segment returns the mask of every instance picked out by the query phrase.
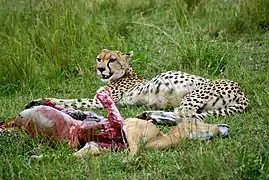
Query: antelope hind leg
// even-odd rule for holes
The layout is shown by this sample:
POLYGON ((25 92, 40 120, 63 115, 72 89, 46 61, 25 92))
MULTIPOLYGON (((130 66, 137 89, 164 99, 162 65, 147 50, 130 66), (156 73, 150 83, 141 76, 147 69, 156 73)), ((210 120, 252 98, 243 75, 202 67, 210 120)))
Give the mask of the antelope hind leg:
POLYGON ((132 161, 132 160, 139 150, 141 140, 143 144, 158 136, 162 136, 162 133, 152 122, 143 120, 136 118, 129 118, 125 120, 124 119, 124 124, 123 128, 125 132, 127 141, 128 141, 129 147, 129 151, 130 151, 128 156, 124 161, 124 162, 128 162, 132 161))
POLYGON ((226 136, 228 135, 228 125, 224 124, 208 124, 201 121, 197 119, 193 119, 191 118, 189 119, 183 120, 183 122, 179 125, 181 137, 185 137, 191 139, 199 139, 204 140, 209 139, 217 135, 226 136))
POLYGON ((226 136, 228 135, 228 126, 225 124, 208 124, 204 123, 199 120, 190 118, 191 119, 184 119, 181 123, 176 126, 172 127, 170 131, 166 134, 159 135, 149 141, 145 144, 145 148, 154 149, 166 149, 174 145, 176 145, 180 143, 180 142, 183 138, 194 139, 201 139, 203 140, 212 138, 212 137, 217 135, 226 136))

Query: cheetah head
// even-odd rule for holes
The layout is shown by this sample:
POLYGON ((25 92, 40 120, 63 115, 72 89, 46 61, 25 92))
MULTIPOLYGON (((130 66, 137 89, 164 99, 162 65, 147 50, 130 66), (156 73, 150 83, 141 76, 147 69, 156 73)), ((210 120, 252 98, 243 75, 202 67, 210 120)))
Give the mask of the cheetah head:
POLYGON ((107 82, 119 79, 120 78, 125 75, 126 72, 130 67, 129 61, 133 54, 133 52, 125 53, 125 54, 119 51, 103 49, 96 58, 97 72, 103 82, 107 82))

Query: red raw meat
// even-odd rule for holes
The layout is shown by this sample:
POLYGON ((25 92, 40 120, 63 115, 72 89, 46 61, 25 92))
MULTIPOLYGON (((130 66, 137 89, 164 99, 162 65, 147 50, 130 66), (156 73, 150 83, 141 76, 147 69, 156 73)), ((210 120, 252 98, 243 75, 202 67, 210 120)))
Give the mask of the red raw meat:
POLYGON ((123 123, 123 119, 118 110, 110 95, 109 91, 104 89, 97 93, 97 98, 103 105, 108 111, 108 117, 103 120, 99 122, 89 121, 82 121, 73 119, 72 117, 62 112, 58 108, 47 106, 42 105, 33 107, 33 108, 22 111, 17 117, 14 121, 19 125, 24 126, 29 134, 33 136, 37 135, 41 135, 43 137, 48 138, 54 141, 62 141, 66 142, 72 147, 80 145, 84 145, 85 143, 90 141, 94 141, 98 144, 100 148, 105 148, 111 150, 117 150, 122 149, 128 147, 124 137, 124 133, 122 129, 123 123))

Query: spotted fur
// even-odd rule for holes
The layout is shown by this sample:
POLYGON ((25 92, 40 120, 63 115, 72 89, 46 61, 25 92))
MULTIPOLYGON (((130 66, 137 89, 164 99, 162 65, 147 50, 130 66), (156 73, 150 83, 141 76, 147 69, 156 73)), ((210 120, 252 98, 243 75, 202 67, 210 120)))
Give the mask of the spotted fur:
MULTIPOLYGON (((198 76, 178 71, 169 71, 158 75, 150 80, 146 80, 137 75, 129 63, 130 59, 133 54, 132 52, 125 54, 119 51, 114 51, 105 49, 96 57, 97 73, 103 81, 108 83, 106 87, 110 90, 114 101, 119 104, 132 105, 143 105, 160 109, 168 107, 175 108, 174 115, 181 117, 191 117, 195 116, 200 119, 202 119, 208 115, 225 116, 238 112, 242 112, 248 105, 248 101, 240 87, 237 83, 229 80, 211 80, 198 76)), ((88 108, 103 108, 95 96, 93 99, 66 99, 44 98, 50 100, 59 106, 65 107, 88 108)), ((40 103, 41 99, 30 102, 27 107, 40 103)))

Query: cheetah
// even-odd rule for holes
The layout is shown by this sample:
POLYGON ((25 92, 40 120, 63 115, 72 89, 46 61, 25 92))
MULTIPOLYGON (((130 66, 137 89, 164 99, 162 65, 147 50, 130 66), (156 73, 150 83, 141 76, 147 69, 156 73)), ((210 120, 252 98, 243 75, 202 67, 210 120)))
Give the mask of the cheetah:
MULTIPOLYGON (((103 49, 96 58, 97 73, 100 77, 101 81, 106 82, 106 86, 101 88, 108 88, 110 91, 113 99, 116 104, 125 105, 142 105, 157 109, 174 108, 173 114, 177 117, 195 117, 202 120, 208 115, 221 116, 227 116, 234 113, 243 112, 248 105, 248 100, 238 83, 234 82, 234 81, 221 79, 215 80, 208 79, 198 76, 179 71, 170 71, 162 73, 149 80, 144 79, 138 75, 130 65, 130 60, 133 55, 132 51, 128 53, 124 53, 114 50, 103 49)), ((28 108, 32 106, 41 104, 48 100, 59 107, 69 107, 85 109, 103 108, 101 104, 95 96, 93 99, 84 98, 74 99, 66 99, 44 98, 32 101, 24 108, 28 108)))

